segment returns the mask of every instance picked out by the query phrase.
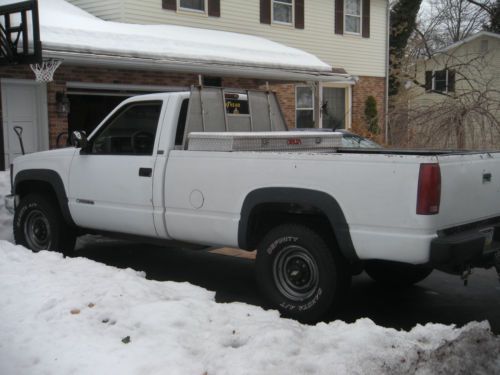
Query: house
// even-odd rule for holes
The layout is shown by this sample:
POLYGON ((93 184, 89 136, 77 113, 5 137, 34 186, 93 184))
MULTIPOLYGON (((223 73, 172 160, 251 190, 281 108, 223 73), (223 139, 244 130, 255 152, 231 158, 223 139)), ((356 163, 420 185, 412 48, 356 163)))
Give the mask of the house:
MULTIPOLYGON (((236 0, 154 0, 132 1, 39 0, 41 37, 44 57, 62 60, 62 65, 55 71, 54 82, 36 85, 32 71, 25 65, 1 67, 4 162, 0 161, 0 166, 5 165, 20 151, 16 136, 12 129, 14 123, 23 121, 28 129, 23 135, 27 152, 57 147, 59 138, 76 129, 92 130, 107 112, 127 96, 148 92, 184 90, 199 83, 237 88, 258 88, 276 91, 288 125, 292 127, 329 127, 350 128, 362 125, 365 99, 370 95, 375 96, 382 125, 386 106, 387 29, 388 0, 321 0, 310 2, 299 0, 264 0, 259 2, 236 0)), ((0 4, 13 1, 0 0, 0 4)))
POLYGON ((484 148, 500 148, 500 34, 482 31, 447 47, 435 53, 432 57, 418 61, 415 67, 415 79, 408 85, 404 95, 408 104, 408 132, 414 146, 421 146, 441 148, 467 148, 471 149, 484 148))

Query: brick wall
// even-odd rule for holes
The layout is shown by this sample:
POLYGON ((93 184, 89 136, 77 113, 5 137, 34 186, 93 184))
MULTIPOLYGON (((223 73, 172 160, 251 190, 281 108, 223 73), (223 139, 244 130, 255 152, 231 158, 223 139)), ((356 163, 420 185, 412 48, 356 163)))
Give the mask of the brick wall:
POLYGON ((382 134, 383 132, 385 117, 385 78, 381 77, 372 77, 360 76, 358 82, 353 86, 352 93, 352 125, 354 129, 359 129, 366 128, 366 123, 364 118, 365 102, 368 96, 374 96, 377 102, 377 108, 379 116, 378 124, 382 134))

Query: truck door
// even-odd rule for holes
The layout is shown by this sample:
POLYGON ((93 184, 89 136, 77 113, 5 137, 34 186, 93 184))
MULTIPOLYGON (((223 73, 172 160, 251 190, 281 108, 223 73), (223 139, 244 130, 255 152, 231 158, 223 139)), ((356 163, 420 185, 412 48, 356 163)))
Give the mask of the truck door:
POLYGON ((162 101, 149 101, 133 102, 126 104, 116 111, 92 136, 87 146, 81 153, 76 153, 71 165, 69 177, 69 192, 68 197, 71 214, 76 224, 85 228, 147 236, 156 236, 153 215, 152 193, 153 183, 153 174, 159 133, 158 128, 162 112, 162 101))

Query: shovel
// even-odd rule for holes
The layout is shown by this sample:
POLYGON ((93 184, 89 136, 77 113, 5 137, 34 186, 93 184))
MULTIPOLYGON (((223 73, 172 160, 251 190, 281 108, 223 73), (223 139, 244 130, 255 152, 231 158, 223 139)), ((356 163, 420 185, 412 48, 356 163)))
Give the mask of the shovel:
POLYGON ((23 129, 21 126, 14 126, 13 129, 17 136, 18 137, 21 149, 22 155, 26 154, 25 153, 22 137, 23 129))

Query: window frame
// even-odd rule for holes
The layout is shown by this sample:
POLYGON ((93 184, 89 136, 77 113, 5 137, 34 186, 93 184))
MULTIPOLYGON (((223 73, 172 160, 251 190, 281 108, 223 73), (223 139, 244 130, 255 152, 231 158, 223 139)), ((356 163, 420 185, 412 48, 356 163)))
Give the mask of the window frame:
POLYGON ((152 156, 154 153, 159 132, 160 123, 164 107, 164 100, 149 100, 147 101, 132 101, 119 106, 102 124, 92 133, 85 148, 81 150, 81 153, 88 155, 113 156, 135 156, 139 157, 144 156, 152 156), (153 147, 151 155, 149 154, 123 153, 97 153, 92 150, 95 142, 100 135, 120 116, 126 111, 135 106, 139 106, 140 105, 159 105, 160 107, 156 130, 154 137, 153 147))
POLYGON ((291 0, 291 3, 287 3, 281 0, 271 0, 271 23, 273 24, 287 26, 294 26, 295 22, 295 0, 291 0), (274 4, 276 3, 284 5, 292 7, 291 8, 291 21, 289 22, 278 21, 274 19, 274 4))
POLYGON ((449 88, 450 85, 449 78, 450 69, 446 68, 445 69, 433 70, 432 71, 432 79, 431 92, 448 94, 450 93, 449 88), (445 82, 445 90, 437 90, 436 87, 436 73, 441 71, 445 71, 446 75, 445 82))
POLYGON ((203 0, 204 8, 204 10, 195 9, 191 8, 182 7, 181 4, 181 0, 177 0, 177 8, 179 12, 185 12, 198 14, 203 15, 207 15, 208 13, 208 0, 203 0))
POLYGON ((347 11, 347 3, 351 0, 346 0, 344 1, 343 20, 344 34, 350 35, 361 36, 362 36, 363 32, 363 0, 353 0, 355 1, 359 1, 360 7, 360 12, 358 17, 358 15, 348 14, 347 11), (347 17, 357 17, 359 20, 359 32, 349 31, 347 29, 347 23, 346 21, 347 17))
POLYGON ((297 116, 299 111, 312 111, 313 129, 316 122, 315 99, 315 90, 314 86, 310 85, 306 85, 305 84, 301 85, 296 85, 295 88, 295 128, 299 128, 298 125, 298 116, 297 116), (299 88, 303 88, 305 87, 310 89, 312 94, 312 107, 299 107, 298 102, 298 90, 299 88))

